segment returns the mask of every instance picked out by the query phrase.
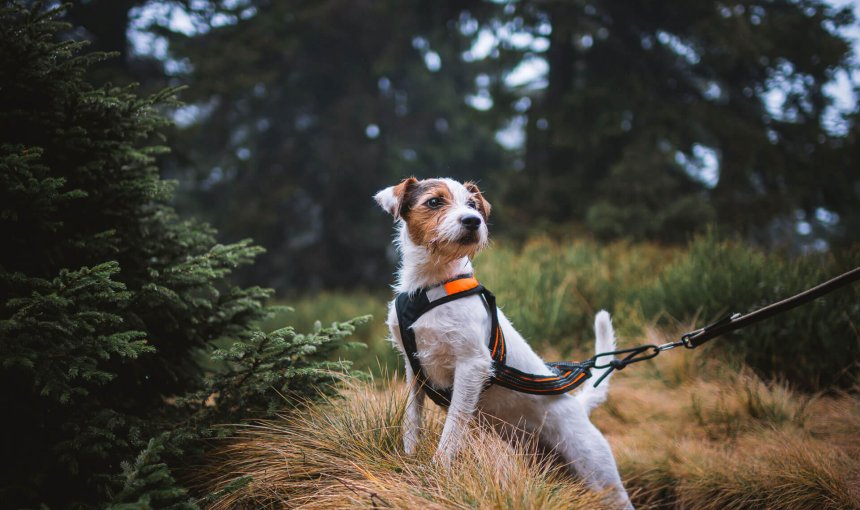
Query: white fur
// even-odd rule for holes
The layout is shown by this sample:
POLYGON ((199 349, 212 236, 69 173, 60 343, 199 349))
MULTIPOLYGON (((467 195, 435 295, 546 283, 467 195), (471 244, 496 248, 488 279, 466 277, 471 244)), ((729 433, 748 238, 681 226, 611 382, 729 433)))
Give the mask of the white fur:
MULTIPOLYGON (((615 350, 616 340, 609 313, 601 309, 595 317, 595 330, 596 340, 595 353, 607 352, 615 350)), ((611 374, 596 388, 589 382, 585 383, 584 388, 575 395, 586 410, 588 414, 598 405, 606 401, 611 374)), ((607 369, 592 369, 592 380, 595 381, 599 379, 607 369)), ((602 358, 598 361, 603 365, 608 359, 602 358)))
MULTIPOLYGON (((434 460, 447 465, 458 451, 468 425, 478 410, 485 414, 500 431, 513 434, 519 429, 538 434, 543 445, 554 449, 593 489, 611 491, 624 508, 632 508, 619 476, 608 442, 588 418, 588 412, 606 399, 608 379, 595 389, 590 382, 597 379, 603 372, 595 370, 592 378, 579 393, 551 396, 524 394, 495 385, 484 390, 485 383, 491 376, 492 360, 487 346, 490 333, 491 321, 482 297, 473 295, 433 308, 418 319, 413 326, 423 371, 434 386, 453 389, 450 405, 434 460)), ((397 243, 402 258, 395 287, 396 292, 411 292, 473 270, 468 257, 449 260, 435 256, 432 250, 412 243, 404 221, 399 219, 397 243)), ((508 365, 526 372, 542 375, 553 375, 499 309, 498 317, 506 342, 508 365)), ((410 389, 403 427, 405 452, 413 453, 418 440, 425 394, 415 383, 411 365, 406 362, 407 383, 410 389)), ((447 217, 440 223, 440 237, 460 235, 452 224, 459 216, 475 211, 464 206, 469 194, 459 182, 446 180, 458 205, 446 215, 454 219, 449 225, 447 217)), ((597 352, 614 349, 615 339, 608 312, 600 311, 595 320, 597 352)), ((394 344, 404 355, 395 306, 391 301, 387 321, 394 344)), ((487 244, 486 222, 482 222, 480 244, 487 244)), ((383 189, 376 199, 385 208, 385 198, 379 199, 383 189)))
MULTIPOLYGON (((471 196, 470 192, 459 182, 446 178, 444 179, 439 179, 447 185, 453 196, 453 206, 448 210, 443 219, 437 228, 437 240, 442 241, 453 242, 457 240, 464 232, 463 226, 461 220, 468 216, 481 218, 480 214, 475 210, 466 205, 471 196)), ((482 247, 487 242, 488 232, 486 224, 483 220, 478 231, 480 239, 479 243, 482 247)))
POLYGON ((378 192, 374 197, 374 198, 379 205, 390 214, 397 216, 397 212, 399 208, 400 202, 394 192, 394 186, 391 186, 378 192))

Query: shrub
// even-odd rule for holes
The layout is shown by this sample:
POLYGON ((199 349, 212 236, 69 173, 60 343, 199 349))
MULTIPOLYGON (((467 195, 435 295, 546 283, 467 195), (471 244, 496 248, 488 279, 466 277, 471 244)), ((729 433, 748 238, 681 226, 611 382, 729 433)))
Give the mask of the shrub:
MULTIPOLYGON (((730 312, 748 312, 805 290, 860 264, 860 249, 837 254, 811 254, 793 258, 763 252, 751 247, 707 235, 694 240, 678 262, 667 267, 653 284, 643 288, 637 297, 647 317, 665 315, 688 320, 696 316, 701 326, 730 312)), ((760 374, 770 378, 782 378, 804 390, 819 390, 833 385, 850 386, 857 376, 860 356, 860 288, 856 285, 838 291, 794 310, 766 320, 711 342, 710 348, 742 360, 760 374)))
POLYGON ((615 243, 603 245, 587 240, 561 243, 539 236, 527 242, 521 249, 499 244, 482 253, 476 263, 476 269, 479 279, 496 294, 500 306, 518 329, 531 342, 551 344, 567 351, 574 347, 589 352, 593 349, 593 323, 596 312, 603 308, 609 310, 626 333, 637 332, 636 310, 632 308, 631 293, 654 279, 662 267, 673 259, 675 251, 648 244, 615 243))
POLYGON ((353 330, 353 323, 336 323, 303 336, 288 328, 265 335, 255 325, 271 313, 263 304, 272 292, 258 287, 238 288, 226 280, 234 269, 250 263, 262 250, 247 241, 226 245, 216 244, 212 228, 179 218, 168 204, 174 184, 160 179, 153 157, 164 150, 155 140, 167 121, 156 113, 157 106, 170 101, 171 91, 140 99, 129 88, 93 87, 84 79, 88 66, 106 55, 81 53, 82 43, 58 40, 56 33, 68 27, 55 21, 59 11, 5 3, 0 8, 0 232, 4 248, 0 253, 0 386, 0 404, 7 414, 0 427, 4 456, 0 497, 4 507, 96 507, 108 501, 136 508, 192 505, 170 469, 190 462, 205 443, 196 439, 225 432, 212 424, 252 415, 266 415, 282 405, 284 396, 306 398, 330 391, 341 366, 320 362, 353 330))

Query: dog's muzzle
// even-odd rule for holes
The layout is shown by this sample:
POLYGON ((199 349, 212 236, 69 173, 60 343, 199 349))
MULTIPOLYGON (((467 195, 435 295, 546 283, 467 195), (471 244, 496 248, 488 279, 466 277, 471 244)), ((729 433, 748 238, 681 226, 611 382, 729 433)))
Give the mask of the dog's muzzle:
POLYGON ((473 232, 477 231, 480 227, 482 222, 481 216, 473 214, 469 214, 461 217, 460 222, 466 230, 473 232))

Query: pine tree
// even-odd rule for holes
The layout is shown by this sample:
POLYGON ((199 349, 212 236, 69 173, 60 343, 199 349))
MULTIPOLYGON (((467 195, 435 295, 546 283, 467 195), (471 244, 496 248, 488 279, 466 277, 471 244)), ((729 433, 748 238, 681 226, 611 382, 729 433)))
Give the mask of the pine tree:
POLYGON ((133 463, 129 462, 122 462, 123 482, 120 492, 116 494, 107 509, 112 510, 143 510, 154 509, 177 510, 187 510, 197 508, 188 498, 187 491, 177 485, 166 464, 162 462, 161 455, 165 448, 164 444, 169 437, 166 433, 158 437, 150 439, 146 447, 142 450, 133 463))
POLYGON ((203 444, 195 439, 217 433, 212 424, 273 412, 286 397, 305 398, 332 390, 337 368, 321 361, 352 332, 353 321, 300 336, 289 329, 265 335, 255 325, 270 312, 264 305, 270 289, 232 286, 227 279, 235 269, 249 264, 263 250, 247 240, 227 245, 216 244, 214 230, 203 224, 179 218, 169 204, 175 184, 160 179, 154 157, 164 151, 159 135, 168 122, 157 111, 172 100, 172 90, 139 98, 131 87, 91 86, 86 79, 87 67, 109 56, 82 52, 83 44, 55 36, 69 27, 56 21, 62 10, 4 2, 0 10, 0 238, 4 246, 0 254, 0 405, 6 411, 0 430, 4 458, 0 499, 8 507, 100 506, 110 500, 137 508, 191 504, 168 467, 181 467, 203 444))

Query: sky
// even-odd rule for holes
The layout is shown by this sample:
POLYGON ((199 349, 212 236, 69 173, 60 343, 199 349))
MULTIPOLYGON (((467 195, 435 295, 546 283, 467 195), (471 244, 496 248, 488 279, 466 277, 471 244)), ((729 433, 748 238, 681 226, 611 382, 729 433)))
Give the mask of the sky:
MULTIPOLYGON (((853 92, 854 88, 860 86, 860 70, 855 69, 851 76, 841 71, 836 74, 834 81, 826 87, 826 91, 834 98, 834 106, 836 110, 845 112, 855 110, 857 98, 853 92)), ((855 25, 842 29, 841 33, 847 37, 852 42, 855 63, 860 62, 860 0, 829 0, 829 3, 835 7, 852 7, 856 18, 855 25)), ((844 132, 844 124, 833 118, 832 114, 826 121, 831 125, 827 128, 837 133, 844 132)))

